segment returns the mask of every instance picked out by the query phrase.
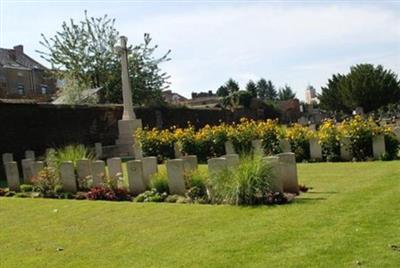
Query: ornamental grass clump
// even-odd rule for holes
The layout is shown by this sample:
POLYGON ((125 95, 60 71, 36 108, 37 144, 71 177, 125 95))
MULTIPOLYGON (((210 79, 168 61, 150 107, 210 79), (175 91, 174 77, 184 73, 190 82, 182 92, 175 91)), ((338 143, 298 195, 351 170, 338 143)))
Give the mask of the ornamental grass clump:
POLYGON ((77 145, 69 145, 62 148, 57 149, 54 153, 50 153, 46 155, 46 162, 49 163, 55 163, 55 164, 57 168, 58 169, 62 162, 69 161, 71 161, 76 167, 76 162, 79 160, 86 159, 93 160, 94 156, 92 152, 87 148, 83 145, 79 144, 77 145))
POLYGON ((221 203, 237 205, 249 205, 268 204, 270 197, 270 183, 274 176, 271 166, 258 155, 248 155, 243 156, 238 167, 231 169, 226 169, 218 173, 210 175, 208 182, 209 189, 211 196, 212 203, 221 203))

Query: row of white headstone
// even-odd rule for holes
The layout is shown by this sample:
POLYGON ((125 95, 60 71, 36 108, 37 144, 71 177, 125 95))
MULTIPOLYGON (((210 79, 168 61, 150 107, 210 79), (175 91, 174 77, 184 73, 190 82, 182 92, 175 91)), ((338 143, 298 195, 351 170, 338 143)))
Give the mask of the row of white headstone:
MULTIPOLYGON (((385 139, 384 135, 373 136, 372 142, 373 156, 375 159, 379 159, 386 151, 385 139)), ((310 158, 316 160, 322 160, 323 156, 322 151, 322 147, 318 139, 314 138, 309 141, 310 151, 310 158)), ((342 160, 349 161, 353 158, 350 148, 350 138, 343 138, 340 142, 340 156, 342 160)), ((290 142, 286 139, 280 139, 280 147, 283 153, 291 152, 291 147, 290 142)), ((262 144, 262 140, 253 140, 252 143, 254 151, 261 153, 263 153, 262 144)), ((232 142, 228 141, 225 144, 225 148, 226 154, 235 154, 235 150, 232 142)))
MULTIPOLYGON (((92 186, 97 186, 101 184, 106 175, 110 180, 117 180, 121 177, 127 178, 129 190, 134 196, 143 192, 149 187, 151 176, 158 172, 157 157, 144 157, 139 160, 126 161, 126 172, 125 176, 122 167, 122 159, 117 157, 107 159, 107 161, 97 160, 93 161, 85 159, 77 161, 76 166, 70 161, 60 163, 59 172, 60 180, 64 191, 73 193, 79 190, 78 181, 90 178, 92 182, 92 186)), ((270 163, 276 176, 275 180, 271 183, 272 191, 298 193, 298 187, 295 157, 293 153, 283 153, 276 156, 265 157, 264 159, 270 163)), ((171 194, 184 195, 186 191, 185 180, 185 174, 198 169, 198 161, 196 155, 186 155, 176 159, 166 160, 166 166, 169 190, 171 194)), ((5 167, 7 181, 10 190, 18 191, 20 184, 20 174, 17 163, 13 159, 12 154, 3 154, 3 163, 5 167)), ((23 182, 28 184, 32 183, 32 178, 36 177, 41 170, 46 166, 54 166, 54 163, 46 163, 42 161, 36 161, 32 158, 26 158, 21 161, 22 168, 23 182)), ((208 159, 208 168, 210 175, 228 168, 233 168, 239 164, 239 155, 235 154, 228 154, 221 157, 208 159)), ((255 141, 256 149, 262 146, 255 141)))

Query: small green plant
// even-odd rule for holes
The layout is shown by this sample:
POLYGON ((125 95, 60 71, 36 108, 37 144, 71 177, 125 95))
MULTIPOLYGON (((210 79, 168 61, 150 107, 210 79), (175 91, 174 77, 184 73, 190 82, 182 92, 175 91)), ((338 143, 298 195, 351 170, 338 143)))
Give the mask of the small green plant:
POLYGON ((28 192, 32 192, 33 190, 33 185, 27 184, 23 184, 21 185, 20 186, 20 191, 24 193, 28 192))
POLYGON ((150 188, 152 189, 156 189, 157 192, 161 194, 164 193, 170 194, 169 193, 169 189, 166 171, 160 171, 152 176, 150 182, 150 188))
POLYGON ((271 166, 258 155, 247 155, 242 158, 238 167, 230 170, 226 169, 216 174, 212 174, 209 179, 209 185, 212 202, 217 203, 224 203, 238 205, 249 205, 266 204, 268 196, 270 192, 270 182, 274 177, 271 166))
POLYGON ((138 195, 134 200, 136 202, 162 202, 166 199, 167 195, 165 192, 160 194, 156 189, 152 189, 150 190, 138 195))
POLYGON ((194 202, 201 202, 203 203, 208 201, 207 189, 206 184, 207 175, 203 172, 197 169, 197 170, 192 171, 185 173, 184 177, 185 181, 186 189, 188 189, 187 193, 186 191, 186 196, 192 200, 194 202))

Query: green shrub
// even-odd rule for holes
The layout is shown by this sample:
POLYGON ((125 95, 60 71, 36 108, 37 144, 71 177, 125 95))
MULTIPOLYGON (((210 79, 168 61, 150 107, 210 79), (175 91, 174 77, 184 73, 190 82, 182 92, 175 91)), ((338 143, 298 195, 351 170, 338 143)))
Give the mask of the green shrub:
POLYGON ((19 198, 28 198, 31 196, 27 193, 23 192, 18 192, 20 193, 16 193, 14 196, 14 197, 19 198))
POLYGON ((166 199, 167 195, 168 194, 164 193, 160 194, 156 189, 152 189, 150 190, 138 195, 134 200, 136 202, 162 202, 166 199))
POLYGON ((22 184, 21 186, 20 184, 20 191, 25 193, 28 192, 32 192, 33 190, 33 185, 26 184, 22 184))
POLYGON ((205 173, 205 171, 201 171, 197 169, 191 172, 189 172, 184 175, 185 181, 185 185, 187 190, 186 195, 189 198, 194 202, 201 201, 201 202, 205 202, 208 200, 206 182, 207 176, 205 173))
POLYGON ((164 193, 170 194, 169 193, 169 188, 168 184, 167 175, 165 171, 162 171, 158 172, 151 177, 150 184, 150 188, 152 189, 156 189, 157 192, 161 194, 164 193))
POLYGON ((382 160, 393 160, 398 158, 399 146, 399 142, 393 134, 386 134, 385 137, 385 143, 386 153, 382 160))
POLYGON ((38 192, 44 197, 53 197, 51 198, 57 197, 60 192, 61 194, 62 187, 57 173, 54 168, 46 167, 41 171, 40 171, 37 177, 33 178, 34 191, 38 192))
POLYGON ((258 155, 252 156, 247 155, 241 159, 239 166, 231 170, 227 169, 221 172, 212 175, 209 179, 209 185, 212 201, 215 203, 225 203, 239 205, 250 205, 263 204, 267 203, 268 194, 270 193, 270 182, 274 177, 271 166, 258 155))

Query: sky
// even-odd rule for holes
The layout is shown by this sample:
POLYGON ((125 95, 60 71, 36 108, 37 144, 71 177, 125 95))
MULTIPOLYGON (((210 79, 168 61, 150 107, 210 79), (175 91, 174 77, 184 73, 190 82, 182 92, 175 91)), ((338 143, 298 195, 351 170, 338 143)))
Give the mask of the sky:
POLYGON ((304 91, 308 85, 312 85, 319 91, 333 74, 349 72, 350 66, 361 63, 381 64, 386 68, 400 74, 400 1, 263 1, 134 1, 130 0, 102 1, 80 1, 0 0, 0 48, 10 48, 18 44, 23 44, 26 53, 46 65, 35 50, 44 50, 39 43, 42 33, 49 38, 61 29, 62 22, 72 18, 79 21, 84 15, 84 10, 88 11, 89 15, 97 17, 106 14, 116 19, 116 27, 120 34, 127 36, 129 44, 138 44, 142 42, 144 33, 150 33, 155 44, 159 46, 156 54, 161 55, 171 48, 170 61, 159 66, 170 75, 171 89, 187 97, 193 92, 215 90, 230 78, 237 80, 243 89, 249 79, 257 80, 262 77, 272 81, 279 88, 286 84, 292 87, 300 99, 304 99, 304 91))

